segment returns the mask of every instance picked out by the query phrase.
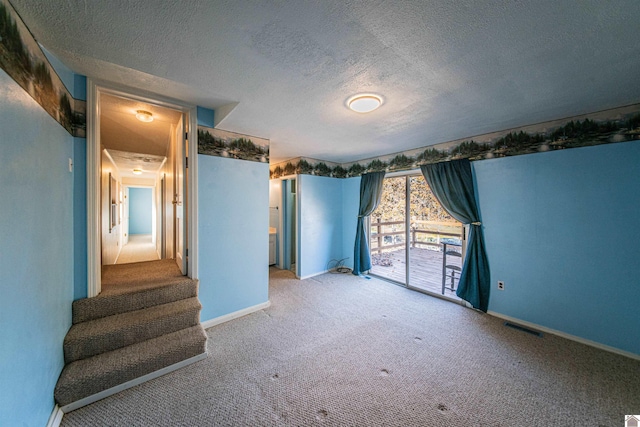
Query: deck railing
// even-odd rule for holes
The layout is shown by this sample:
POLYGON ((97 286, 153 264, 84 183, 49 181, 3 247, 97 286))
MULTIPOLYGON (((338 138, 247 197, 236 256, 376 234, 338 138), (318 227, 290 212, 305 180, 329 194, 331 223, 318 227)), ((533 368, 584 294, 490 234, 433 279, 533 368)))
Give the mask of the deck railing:
MULTIPOLYGON (((440 237, 452 237, 461 239, 462 233, 462 226, 457 223, 447 222, 421 221, 411 221, 410 234, 410 243, 412 248, 427 246, 431 247, 437 250, 441 249, 440 237), (426 228, 430 226, 445 227, 450 230, 460 226, 460 232, 442 231, 438 229, 426 228), (426 241, 418 238, 419 235, 430 235, 435 237, 435 241, 426 241)), ((370 249, 372 253, 382 253, 382 251, 406 246, 404 241, 397 243, 395 236, 405 236, 405 230, 389 231, 385 232, 383 227, 397 225, 404 225, 406 221, 397 221, 381 222, 379 217, 371 221, 371 247, 370 249), (392 236, 391 244, 384 244, 384 237, 392 236)))

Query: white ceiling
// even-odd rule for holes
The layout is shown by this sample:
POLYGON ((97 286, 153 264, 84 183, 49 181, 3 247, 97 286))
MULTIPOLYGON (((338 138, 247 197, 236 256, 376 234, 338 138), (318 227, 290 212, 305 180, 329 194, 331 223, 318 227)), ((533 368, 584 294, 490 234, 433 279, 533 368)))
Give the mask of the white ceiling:
POLYGON ((157 173, 169 151, 171 134, 182 118, 182 112, 130 99, 102 93, 99 102, 100 136, 100 143, 107 151, 120 172, 121 176, 134 179, 156 179, 157 173), (153 122, 142 122, 136 118, 136 113, 139 109, 152 113, 153 122), (142 174, 134 174, 132 169, 140 169, 142 174))
POLYGON ((272 162, 298 156, 345 162, 529 124, 640 102, 640 85, 637 75, 640 65, 640 0, 552 0, 518 1, 464 0, 449 1, 325 0, 320 1, 278 0, 247 1, 239 0, 137 0, 88 1, 84 0, 10 0, 38 41, 77 73, 215 109, 222 129, 270 139, 272 162), (350 111, 343 105, 348 97, 360 91, 379 93, 386 101, 380 109, 364 116, 350 111), (226 117, 219 112, 232 110, 226 117))
POLYGON ((121 177, 137 179, 149 179, 155 181, 158 173, 165 160, 165 156, 159 156, 146 154, 127 152, 111 149, 106 149, 109 155, 118 168, 121 177), (137 174, 132 173, 134 169, 139 169, 141 173, 137 174))
POLYGON ((182 113, 174 110, 120 97, 101 93, 99 110, 100 114, 100 127, 101 143, 105 148, 123 151, 130 151, 159 156, 167 156, 171 133, 171 126, 179 124, 182 113), (144 110, 152 113, 154 120, 148 123, 142 122, 136 119, 135 115, 138 110, 144 110))

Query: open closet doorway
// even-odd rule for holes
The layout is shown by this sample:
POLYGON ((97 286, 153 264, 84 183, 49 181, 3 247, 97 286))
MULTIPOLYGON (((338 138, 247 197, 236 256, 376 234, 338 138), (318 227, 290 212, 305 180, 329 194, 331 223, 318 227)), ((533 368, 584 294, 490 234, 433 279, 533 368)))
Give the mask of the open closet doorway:
POLYGON ((269 215, 270 237, 276 244, 271 246, 269 250, 274 250, 273 254, 270 253, 270 265, 275 264, 278 268, 292 271, 299 278, 298 241, 298 196, 297 180, 295 175, 294 175, 270 181, 269 190, 269 215))
POLYGON ((297 224, 298 220, 297 215, 297 179, 286 179, 282 181, 283 187, 283 203, 284 207, 283 212, 283 243, 284 261, 283 268, 292 271, 298 276, 297 263, 297 224))
POLYGON ((188 153, 197 151, 190 144, 195 144, 195 109, 97 86, 90 81, 88 108, 89 132, 87 144, 87 182, 89 241, 88 296, 96 296, 100 291, 100 273, 103 265, 166 259, 174 259, 182 273, 194 278, 195 251, 187 256, 193 234, 190 203, 195 193, 195 180, 187 167, 188 153))

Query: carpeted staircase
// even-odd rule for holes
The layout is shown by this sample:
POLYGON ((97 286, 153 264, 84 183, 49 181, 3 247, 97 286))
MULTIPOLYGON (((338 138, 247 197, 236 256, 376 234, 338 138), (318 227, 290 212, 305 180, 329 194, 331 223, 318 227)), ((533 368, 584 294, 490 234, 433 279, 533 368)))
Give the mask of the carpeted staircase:
POLYGON ((199 322, 200 304, 197 297, 198 282, 182 275, 173 260, 153 261, 103 267, 102 292, 97 297, 78 300, 73 302, 73 324, 64 340, 65 365, 54 391, 55 400, 64 412, 68 412, 132 386, 202 359, 206 357, 206 335, 199 322))

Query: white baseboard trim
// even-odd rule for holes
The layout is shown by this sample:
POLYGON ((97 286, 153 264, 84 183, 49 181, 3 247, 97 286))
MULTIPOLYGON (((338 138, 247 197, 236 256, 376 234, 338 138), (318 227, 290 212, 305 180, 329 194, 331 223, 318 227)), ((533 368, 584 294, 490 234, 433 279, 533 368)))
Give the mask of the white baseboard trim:
POLYGON ((205 330, 212 327, 235 319, 252 313, 258 311, 268 308, 270 305, 270 301, 256 305, 240 310, 221 316, 200 323, 205 330))
POLYGON ((113 263, 113 265, 117 264, 119 257, 121 254, 122 246, 118 245, 119 246, 118 249, 118 253, 113 263))
POLYGON ((299 280, 304 280, 317 276, 324 274, 329 272, 329 270, 325 270, 319 272, 304 276, 305 277, 298 277, 299 280))
POLYGON ((609 352, 624 356, 636 360, 640 360, 640 355, 626 351, 600 343, 586 339, 560 331, 549 328, 530 322, 491 311, 488 311, 487 314, 530 328, 543 332, 555 335, 560 337, 596 348, 609 352))
POLYGON ((62 412, 67 413, 84 406, 105 398, 119 392, 143 383, 179 369, 206 358, 207 354, 206 352, 182 361, 145 375, 108 389, 71 403, 60 408, 62 412))
POLYGON ((56 404, 54 407, 47 424, 46 427, 59 427, 61 423, 64 413, 58 405, 56 404))

